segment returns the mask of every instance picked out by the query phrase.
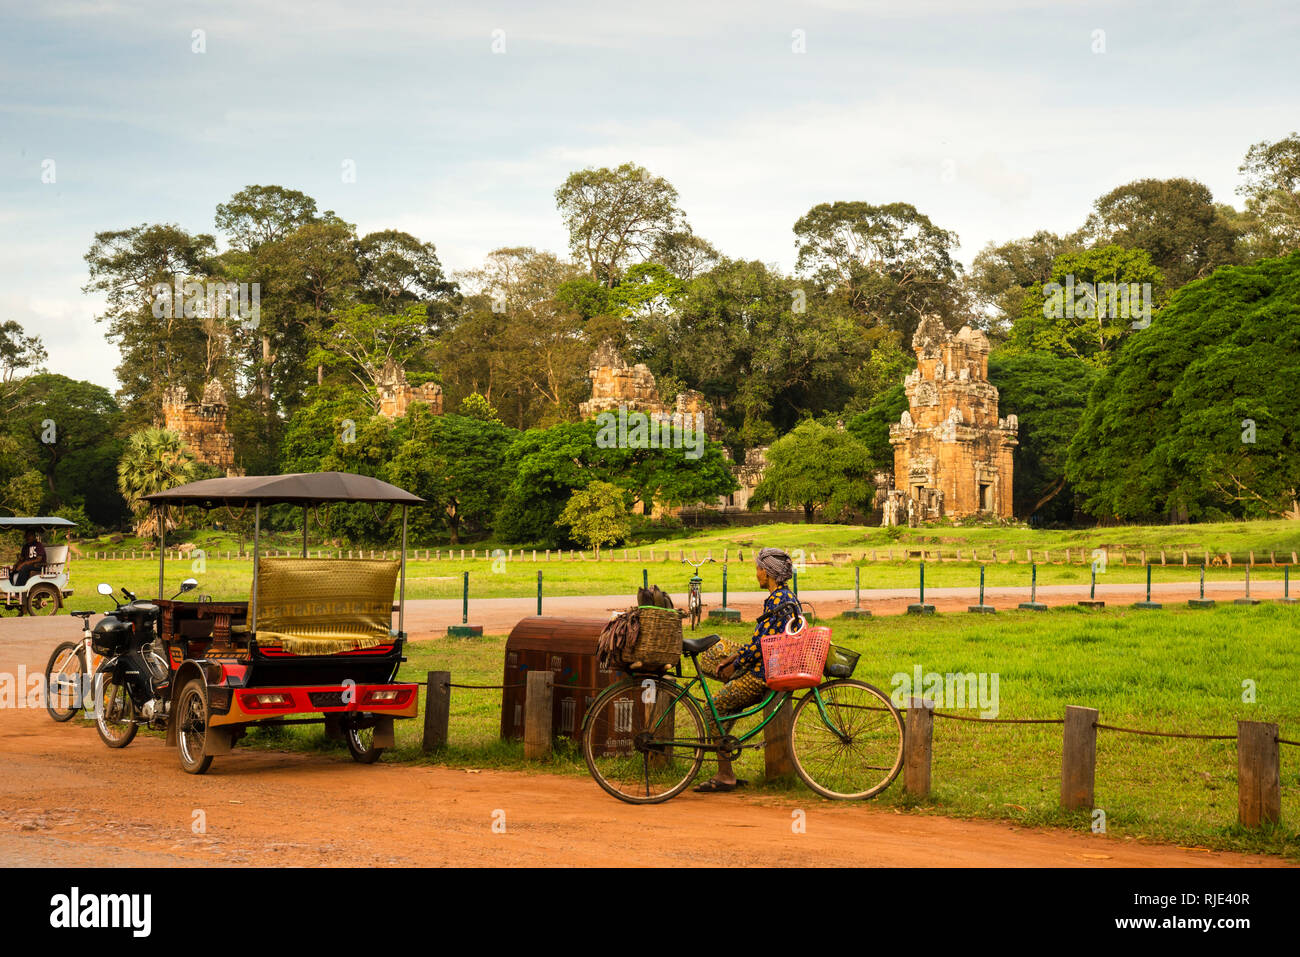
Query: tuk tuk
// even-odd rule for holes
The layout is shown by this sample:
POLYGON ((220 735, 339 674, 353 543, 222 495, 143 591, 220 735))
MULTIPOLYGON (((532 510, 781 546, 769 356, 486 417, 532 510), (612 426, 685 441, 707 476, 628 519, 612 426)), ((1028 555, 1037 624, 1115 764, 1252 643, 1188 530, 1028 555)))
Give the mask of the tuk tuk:
MULTIPOLYGON (((44 564, 37 569, 20 586, 11 582, 9 565, 0 566, 0 613, 17 610, 20 615, 55 615, 62 606, 63 599, 72 595, 73 591, 69 584, 70 546, 44 543, 44 564)), ((43 517, 0 517, 0 531, 11 529, 44 531, 53 528, 74 528, 76 523, 60 517, 47 516, 43 517)))
POLYGON ((330 737, 343 740, 356 761, 371 764, 394 742, 394 720, 418 715, 418 685, 395 681, 406 637, 404 630, 407 510, 425 500, 373 477, 336 472, 206 479, 145 497, 159 511, 158 633, 169 669, 166 742, 177 747, 182 767, 189 773, 204 774, 214 757, 226 755, 251 726, 323 724, 330 737), (253 511, 253 577, 249 602, 165 599, 164 595, 165 535, 168 507, 253 511), (372 507, 401 508, 401 556, 399 560, 308 557, 309 510, 334 502, 370 503, 372 507), (262 508, 278 504, 303 508, 302 557, 261 557, 260 547, 262 508))

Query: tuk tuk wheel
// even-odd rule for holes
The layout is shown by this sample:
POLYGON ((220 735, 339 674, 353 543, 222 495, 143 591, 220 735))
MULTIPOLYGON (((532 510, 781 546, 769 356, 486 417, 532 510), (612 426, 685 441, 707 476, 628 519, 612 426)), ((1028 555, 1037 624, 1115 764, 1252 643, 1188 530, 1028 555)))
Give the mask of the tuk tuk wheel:
POLYGON ((203 774, 209 769, 213 757, 204 753, 208 715, 208 702, 205 683, 200 679, 190 679, 183 687, 176 702, 177 742, 181 765, 186 772, 193 774, 203 774))
POLYGON ((55 586, 43 583, 35 586, 27 593, 25 600, 25 609, 27 614, 33 616, 52 615, 56 614, 61 604, 58 590, 55 586))
POLYGON ((374 745, 374 738, 375 730, 373 726, 363 726, 358 722, 348 722, 345 731, 345 740, 349 751, 355 761, 365 764, 372 764, 377 761, 385 749, 374 745))

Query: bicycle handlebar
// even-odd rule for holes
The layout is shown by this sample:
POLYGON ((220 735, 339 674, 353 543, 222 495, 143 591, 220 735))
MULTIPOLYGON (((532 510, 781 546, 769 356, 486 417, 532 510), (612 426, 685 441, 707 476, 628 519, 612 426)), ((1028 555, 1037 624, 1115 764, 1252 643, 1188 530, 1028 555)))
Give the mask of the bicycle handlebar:
POLYGON ((696 569, 700 568, 703 564, 716 562, 710 557, 696 563, 684 558, 681 559, 681 563, 687 564, 696 569))

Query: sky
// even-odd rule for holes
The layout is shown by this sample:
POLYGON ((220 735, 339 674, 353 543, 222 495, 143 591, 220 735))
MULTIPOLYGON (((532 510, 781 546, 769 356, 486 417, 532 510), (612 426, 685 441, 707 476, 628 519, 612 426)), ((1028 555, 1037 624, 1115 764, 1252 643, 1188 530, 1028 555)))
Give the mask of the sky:
POLYGON ((1097 196, 1136 178, 1185 176, 1205 182, 1218 201, 1240 205, 1238 168, 1249 145, 1300 129, 1300 6, 1290 2, 1076 2, 1072 0, 820 0, 816 2, 398 2, 339 0, 113 2, 105 0, 0 1, 0 321, 14 319, 46 342, 49 370, 116 389, 117 348, 105 340, 83 258, 96 231, 167 221, 195 232, 214 232, 214 207, 248 184, 275 184, 301 190, 365 232, 394 227, 434 243, 448 271, 474 269, 493 248, 568 249, 553 192, 574 169, 634 161, 674 184, 692 228, 726 255, 794 268, 793 224, 809 207, 829 201, 908 202, 962 240, 958 256, 967 266, 984 244, 1079 227, 1097 196))

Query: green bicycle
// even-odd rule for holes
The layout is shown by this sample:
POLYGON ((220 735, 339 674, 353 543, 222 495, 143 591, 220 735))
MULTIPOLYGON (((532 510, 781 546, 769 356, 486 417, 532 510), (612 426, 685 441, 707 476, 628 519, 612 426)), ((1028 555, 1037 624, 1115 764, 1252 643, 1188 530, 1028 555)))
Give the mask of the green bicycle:
MULTIPOLYGON (((696 666, 696 674, 684 684, 667 675, 633 674, 605 689, 592 703, 585 716, 582 735, 582 751, 591 775, 608 794, 633 804, 654 804, 669 800, 691 786, 709 752, 735 760, 745 748, 764 748, 764 740, 750 744, 799 692, 770 690, 762 701, 735 714, 719 715, 708 685, 699 674, 697 657, 720 639, 718 635, 683 639, 683 650, 696 666), (737 737, 724 732, 725 723, 757 715, 770 709, 759 725, 737 737), (690 693, 697 683, 703 690, 703 702, 690 693), (707 705, 708 718, 702 713, 701 704, 707 705)), ((794 704, 789 729, 790 750, 797 775, 815 792, 829 799, 867 799, 883 791, 897 776, 903 764, 903 720, 887 695, 865 682, 844 678, 827 680, 803 693, 794 704)))

